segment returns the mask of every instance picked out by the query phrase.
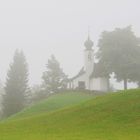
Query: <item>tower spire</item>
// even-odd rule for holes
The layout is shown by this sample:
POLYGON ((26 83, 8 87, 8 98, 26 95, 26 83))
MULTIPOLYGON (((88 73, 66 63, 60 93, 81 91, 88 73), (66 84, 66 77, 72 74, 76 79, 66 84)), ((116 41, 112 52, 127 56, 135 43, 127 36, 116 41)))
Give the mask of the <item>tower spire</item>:
POLYGON ((90 26, 88 26, 88 40, 90 40, 90 26))
POLYGON ((90 38, 90 27, 88 25, 88 37, 85 43, 84 44, 87 50, 91 50, 93 45, 93 42, 90 38))

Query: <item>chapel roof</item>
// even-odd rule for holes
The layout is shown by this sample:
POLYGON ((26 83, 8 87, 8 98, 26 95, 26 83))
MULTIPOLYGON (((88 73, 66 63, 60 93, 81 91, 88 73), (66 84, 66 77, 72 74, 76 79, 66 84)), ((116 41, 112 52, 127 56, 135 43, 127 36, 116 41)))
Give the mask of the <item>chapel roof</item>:
POLYGON ((83 66, 78 73, 77 75, 70 79, 71 80, 73 80, 83 75, 84 73, 85 75, 85 71, 83 66))
POLYGON ((90 76, 90 78, 94 78, 103 77, 108 77, 104 75, 107 75, 106 70, 102 69, 100 65, 97 64, 99 63, 94 63, 94 67, 93 71, 90 76))

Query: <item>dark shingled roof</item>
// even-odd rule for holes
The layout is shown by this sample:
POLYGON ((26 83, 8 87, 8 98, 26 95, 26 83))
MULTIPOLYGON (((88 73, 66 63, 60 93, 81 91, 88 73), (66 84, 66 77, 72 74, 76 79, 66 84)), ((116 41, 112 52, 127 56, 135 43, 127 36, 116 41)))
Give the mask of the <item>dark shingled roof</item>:
POLYGON ((73 80, 82 75, 86 73, 85 72, 84 67, 82 67, 78 74, 69 80, 73 80))
POLYGON ((90 74, 90 78, 99 77, 98 74, 99 76, 100 70, 97 64, 95 62, 94 64, 94 69, 91 75, 90 74))
POLYGON ((94 69, 91 75, 90 74, 90 78, 96 77, 94 78, 101 77, 107 77, 106 74, 107 76, 106 70, 103 70, 96 62, 94 65, 94 69))
MULTIPOLYGON (((106 75, 105 70, 104 70, 96 63, 94 63, 94 69, 90 76, 90 78, 94 78, 103 77, 108 77, 104 75, 106 75)), ((78 78, 78 77, 83 75, 84 73, 85 75, 85 71, 83 66, 82 68, 77 75, 72 78, 69 79, 70 81, 75 79, 78 78)))

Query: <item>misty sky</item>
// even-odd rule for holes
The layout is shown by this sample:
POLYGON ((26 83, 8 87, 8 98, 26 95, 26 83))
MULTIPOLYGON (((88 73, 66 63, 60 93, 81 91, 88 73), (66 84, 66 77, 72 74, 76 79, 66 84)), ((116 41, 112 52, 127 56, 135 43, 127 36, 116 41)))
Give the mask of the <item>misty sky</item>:
POLYGON ((42 72, 45 70, 45 65, 47 61, 51 54, 54 54, 60 63, 65 73, 71 76, 75 75, 83 65, 83 58, 84 42, 87 38, 88 25, 90 28, 91 39, 94 41, 94 46, 96 46, 99 38, 102 31, 107 30, 112 30, 116 27, 125 27, 129 25, 133 25, 133 30, 137 36, 140 36, 140 0, 26 0, 22 1, 18 0, 4 0, 0 2, 0 78, 2 82, 5 82, 6 74, 13 56, 13 54, 16 48, 22 49, 26 56, 29 65, 30 75, 30 81, 31 85, 40 83, 41 81, 42 72))

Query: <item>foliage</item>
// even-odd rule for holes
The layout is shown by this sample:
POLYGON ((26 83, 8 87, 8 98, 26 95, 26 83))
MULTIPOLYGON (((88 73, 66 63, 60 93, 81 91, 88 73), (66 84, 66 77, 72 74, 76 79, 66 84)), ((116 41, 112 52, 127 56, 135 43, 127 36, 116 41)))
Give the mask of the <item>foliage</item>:
POLYGON ((49 58, 48 62, 46 66, 47 68, 47 72, 46 70, 43 74, 43 81, 44 81, 43 85, 44 87, 46 92, 51 93, 55 93, 59 91, 59 90, 63 90, 66 89, 67 76, 65 75, 63 71, 60 67, 59 63, 53 55, 52 55, 50 59, 49 58))
POLYGON ((3 114, 2 99, 2 98, 4 94, 5 93, 4 88, 1 82, 0 83, 0 120, 2 118, 3 114))
POLYGON ((13 114, 18 112, 22 109, 24 108, 26 96, 27 91, 28 87, 28 71, 27 64, 25 58, 25 57, 22 51, 19 51, 17 49, 14 55, 13 61, 7 74, 7 77, 5 89, 5 94, 3 96, 3 106, 4 116, 7 117, 13 114))
POLYGON ((40 85, 37 85, 33 86, 31 90, 31 92, 30 96, 31 94, 30 99, 30 104, 33 104, 42 100, 43 100, 43 99, 48 97, 48 93, 47 95, 46 91, 44 91, 40 85))
POLYGON ((138 78, 140 74, 139 70, 140 68, 140 60, 139 62, 140 56, 140 48, 139 43, 140 45, 140 39, 135 36, 131 29, 131 26, 121 29, 117 27, 114 31, 108 32, 107 31, 103 32, 98 44, 99 48, 99 50, 97 54, 97 58, 99 59, 99 63, 98 64, 100 68, 103 72, 101 73, 100 71, 99 75, 103 73, 104 75, 108 75, 114 72, 118 81, 120 81, 124 80, 124 87, 126 90, 127 86, 127 81, 136 81, 138 78))

